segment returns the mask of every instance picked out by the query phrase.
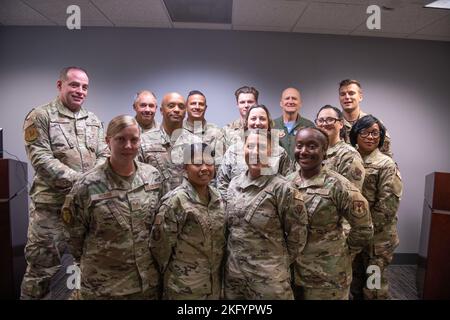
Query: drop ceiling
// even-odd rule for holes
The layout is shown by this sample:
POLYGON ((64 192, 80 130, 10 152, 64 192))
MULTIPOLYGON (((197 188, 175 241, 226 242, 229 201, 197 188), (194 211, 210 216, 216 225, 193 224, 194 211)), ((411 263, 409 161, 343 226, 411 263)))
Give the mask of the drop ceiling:
POLYGON ((99 26, 108 27, 179 28, 239 30, 329 34, 356 36, 366 36, 445 41, 450 41, 450 10, 424 8, 425 0, 125 0, 0 0, 0 26, 65 26, 68 15, 65 11, 69 5, 77 4, 81 10, 81 27, 99 26), (381 9, 381 30, 369 30, 365 24, 369 16, 365 11, 370 4, 377 4, 381 9))

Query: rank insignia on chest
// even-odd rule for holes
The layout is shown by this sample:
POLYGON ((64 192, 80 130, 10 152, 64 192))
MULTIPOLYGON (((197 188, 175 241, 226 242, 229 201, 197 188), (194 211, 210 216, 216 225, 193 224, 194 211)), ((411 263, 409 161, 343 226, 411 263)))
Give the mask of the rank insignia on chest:
POLYGON ((131 201, 130 202, 132 211, 136 211, 141 209, 141 203, 139 199, 131 199, 131 201))

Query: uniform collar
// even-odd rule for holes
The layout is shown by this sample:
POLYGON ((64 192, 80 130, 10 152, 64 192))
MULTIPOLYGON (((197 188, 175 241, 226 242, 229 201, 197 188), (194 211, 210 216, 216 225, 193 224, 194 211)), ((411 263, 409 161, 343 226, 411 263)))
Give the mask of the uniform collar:
MULTIPOLYGON (((198 203, 204 205, 204 204, 200 199, 199 195, 195 189, 186 177, 183 178, 182 187, 185 189, 188 196, 192 202, 198 203)), ((208 206, 215 203, 220 200, 220 195, 212 188, 208 184, 208 188, 210 196, 210 201, 208 205, 208 206)))
MULTIPOLYGON (((343 123, 344 121, 344 126, 350 129, 351 129, 352 125, 352 123, 351 123, 344 118, 343 121, 344 119, 343 123)), ((360 109, 360 112, 356 121, 355 122, 361 118, 362 117, 366 115, 368 115, 360 109)))
POLYGON ((238 129, 244 129, 244 125, 241 123, 241 119, 239 118, 235 120, 230 124, 230 128, 237 130, 238 129))
POLYGON ((240 189, 245 189, 252 185, 256 186, 260 188, 263 188, 273 176, 274 175, 263 175, 259 177, 256 179, 250 179, 248 175, 249 174, 248 169, 247 169, 244 175, 240 186, 242 188, 240 189))
POLYGON ((304 179, 300 176, 300 172, 298 170, 295 177, 293 181, 299 188, 318 187, 324 186, 325 182, 326 174, 327 170, 323 167, 322 167, 319 173, 315 176, 309 179, 304 179))
MULTIPOLYGON (((108 158, 102 165, 104 171, 107 178, 106 183, 109 190, 130 190, 130 186, 116 173, 113 170, 111 166, 108 158)), ((144 184, 144 182, 138 171, 138 166, 137 161, 133 160, 136 170, 135 176, 131 184, 131 189, 134 189, 144 184)))
POLYGON ((382 154, 378 147, 375 150, 370 153, 370 154, 363 157, 364 163, 366 163, 368 164, 376 162, 376 159, 382 154))
POLYGON ((77 115, 66 107, 63 104, 59 98, 58 96, 54 101, 54 105, 55 104, 59 114, 60 114, 73 119, 80 119, 88 117, 88 115, 87 110, 82 107, 79 110, 77 115))
POLYGON ((342 148, 343 144, 345 144, 346 143, 342 140, 340 140, 333 146, 328 148, 327 151, 327 157, 330 157, 334 155, 338 150, 342 148))
POLYGON ((205 120, 203 120, 202 125, 201 127, 194 127, 194 124, 192 124, 186 120, 184 120, 183 123, 183 128, 190 132, 195 134, 200 133, 199 131, 195 131, 194 133, 194 129, 198 130, 198 129, 202 128, 201 129, 201 133, 205 133, 205 132, 207 128, 207 121, 205 120))

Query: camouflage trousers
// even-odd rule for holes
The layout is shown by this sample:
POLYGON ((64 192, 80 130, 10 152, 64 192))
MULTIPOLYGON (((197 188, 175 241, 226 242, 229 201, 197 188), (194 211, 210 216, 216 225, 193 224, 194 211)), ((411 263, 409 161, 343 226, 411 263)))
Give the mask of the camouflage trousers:
POLYGON ((289 280, 283 281, 276 281, 267 279, 265 280, 243 279, 239 278, 229 278, 225 282, 224 293, 225 299, 230 300, 293 300, 294 298, 293 292, 289 280))
POLYGON ((353 278, 350 289, 353 300, 383 300, 390 299, 389 287, 388 280, 386 275, 388 266, 392 260, 393 256, 393 252, 386 252, 382 255, 375 255, 370 247, 365 249, 357 255, 353 261, 352 270, 353 268, 353 278), (377 288, 368 288, 368 280, 372 283, 370 278, 372 272, 367 273, 369 266, 375 266, 379 267, 381 279, 380 280, 380 286, 377 288))
POLYGON ((321 288, 299 287, 295 287, 294 292, 295 290, 295 296, 296 300, 348 300, 349 296, 350 286, 343 288, 321 288))
POLYGON ((21 288, 21 299, 42 299, 50 292, 50 280, 59 270, 61 266, 61 258, 67 246, 67 242, 68 236, 64 229, 63 223, 61 219, 61 209, 62 205, 36 203, 32 201, 30 205, 29 215, 28 238, 25 248, 25 257, 27 265, 21 288))

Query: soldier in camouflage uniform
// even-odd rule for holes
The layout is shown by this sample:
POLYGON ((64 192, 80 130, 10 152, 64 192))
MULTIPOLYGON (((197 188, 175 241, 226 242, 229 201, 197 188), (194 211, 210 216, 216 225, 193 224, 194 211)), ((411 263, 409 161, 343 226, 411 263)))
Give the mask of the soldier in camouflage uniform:
POLYGON ((138 92, 133 103, 133 109, 135 110, 136 114, 135 118, 139 125, 141 133, 144 133, 153 129, 158 129, 160 125, 155 119, 155 116, 157 108, 157 103, 156 96, 152 92, 147 90, 143 90, 138 92))
POLYGON ((184 98, 179 93, 167 93, 163 98, 161 105, 161 111, 163 118, 162 124, 159 129, 148 131, 141 136, 141 145, 138 157, 139 161, 150 164, 156 168, 162 174, 163 182, 163 187, 164 193, 174 189, 182 183, 184 171, 184 167, 182 156, 184 143, 180 137, 183 131, 182 127, 186 109, 184 98))
POLYGON ((258 98, 259 94, 258 90, 253 87, 244 86, 239 88, 235 91, 235 95, 238 109, 239 109, 240 117, 223 128, 225 150, 235 143, 239 141, 243 141, 245 120, 248 109, 253 105, 258 104, 258 98))
POLYGON ((157 299, 159 292, 159 273, 150 252, 149 241, 150 230, 161 194, 161 177, 159 172, 150 165, 134 161, 140 143, 138 123, 130 116, 117 116, 109 123, 106 140, 111 150, 111 157, 103 164, 84 174, 77 182, 67 196, 62 210, 64 224, 70 236, 68 243, 76 263, 80 265, 81 277, 80 299, 157 299))
POLYGON ((270 152, 270 145, 265 142, 271 138, 252 131, 247 137, 245 144, 245 155, 248 166, 247 171, 232 179, 226 198, 226 217, 228 234, 227 243, 227 258, 224 278, 226 299, 294 299, 291 284, 291 267, 306 243, 307 229, 307 216, 301 194, 283 177, 275 173, 268 175, 261 174, 265 166, 265 159, 270 152))
MULTIPOLYGON (((346 143, 350 144, 350 140, 349 136, 352 126, 357 120, 366 115, 360 108, 360 103, 363 99, 363 95, 361 85, 357 80, 345 79, 340 82, 339 87, 339 98, 341 106, 343 110, 344 122, 344 132, 345 134, 344 139, 346 143)), ((381 152, 392 158, 393 156, 391 145, 391 140, 390 136, 388 132, 386 132, 385 140, 384 144, 380 149, 381 152)))
POLYGON ((296 265, 295 281, 297 298, 310 300, 323 299, 332 300, 336 299, 343 300, 348 299, 350 284, 352 276, 352 258, 366 245, 373 234, 373 227, 367 202, 358 189, 346 179, 339 174, 322 167, 322 162, 325 156, 328 142, 326 133, 316 128, 304 128, 297 131, 295 155, 297 160, 301 167, 300 171, 289 176, 303 196, 309 219, 308 228, 308 238, 305 248, 297 258, 296 265), (351 227, 348 237, 344 235, 342 227, 342 216, 350 223, 351 227))
POLYGON ((300 115, 300 111, 302 107, 302 98, 299 90, 295 88, 286 88, 282 93, 280 101, 280 106, 282 110, 282 116, 274 120, 274 128, 279 130, 280 145, 286 150, 291 160, 295 161, 294 151, 295 149, 295 137, 298 130, 304 127, 314 127, 314 123, 300 115))
POLYGON ((224 204, 217 190, 209 184, 214 175, 214 163, 206 144, 192 144, 186 148, 188 161, 185 167, 187 176, 181 185, 164 196, 152 229, 150 244, 152 253, 156 260, 163 278, 163 299, 219 299, 222 289, 223 259, 226 245, 225 238, 224 204))
MULTIPOLYGON (((226 194, 230 181, 235 177, 246 171, 248 168, 244 154, 244 142, 241 140, 237 140, 237 142, 230 146, 225 153, 218 171, 217 178, 217 186, 222 195, 226 194)), ((269 160, 269 164, 273 170, 281 175, 286 176, 294 170, 294 164, 290 159, 285 149, 278 144, 278 134, 273 134, 273 141, 270 141, 272 150, 269 160)), ((247 111, 244 129, 247 135, 249 129, 258 129, 272 131, 278 131, 272 129, 272 120, 268 109, 263 105, 254 105, 247 111)))
POLYGON ((35 108, 27 115, 24 124, 24 135, 26 152, 35 171, 33 182, 30 192, 31 202, 27 244, 25 248, 25 257, 28 265, 22 284, 21 299, 42 299, 49 291, 50 280, 58 271, 61 266, 61 258, 66 246, 66 236, 64 232, 60 214, 65 195, 69 192, 74 182, 85 172, 104 160, 108 153, 104 139, 103 125, 95 115, 81 107, 87 95, 89 80, 85 71, 77 67, 69 67, 62 70, 57 85, 59 92, 58 98, 46 105, 35 108))
POLYGON ((224 153, 224 142, 223 131, 214 124, 206 122, 205 115, 207 107, 206 98, 203 93, 197 90, 194 90, 189 93, 187 99, 187 120, 184 121, 183 125, 182 142, 186 145, 190 145, 193 143, 204 143, 208 145, 209 149, 214 150, 216 170, 220 163, 224 153))
POLYGON ((330 105, 326 105, 320 109, 315 120, 316 125, 328 134, 329 144, 324 164, 327 169, 332 170, 340 174, 346 178, 356 187, 361 191, 362 189, 365 173, 363 162, 361 157, 357 150, 350 145, 341 140, 341 133, 343 133, 343 116, 340 110, 330 105))
POLYGON ((399 245, 397 230, 397 213, 403 188, 400 173, 395 162, 380 151, 386 136, 386 130, 381 122, 370 114, 357 120, 350 133, 351 144, 357 146, 363 158, 366 172, 363 188, 363 194, 369 203, 374 227, 374 236, 368 246, 356 257, 353 265, 354 269, 351 291, 354 299, 390 299, 388 283, 386 275, 387 267, 392 260, 395 248, 399 245), (379 268, 381 279, 379 287, 367 279, 373 271, 366 269, 370 266, 375 266, 379 268))

